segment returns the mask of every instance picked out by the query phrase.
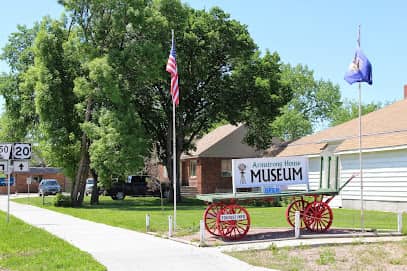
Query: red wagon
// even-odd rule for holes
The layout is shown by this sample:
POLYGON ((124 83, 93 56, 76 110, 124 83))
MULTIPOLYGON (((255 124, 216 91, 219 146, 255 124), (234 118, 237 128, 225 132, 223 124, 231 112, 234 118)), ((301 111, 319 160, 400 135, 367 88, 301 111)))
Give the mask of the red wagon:
POLYGON ((242 238, 248 233, 251 223, 250 216, 246 209, 237 203, 242 202, 256 200, 271 200, 277 197, 291 197, 292 199, 285 213, 287 221, 290 226, 294 227, 294 220, 296 211, 300 211, 301 228, 306 228, 311 231, 316 232, 323 232, 328 230, 332 224, 333 220, 333 213, 329 205, 332 200, 355 176, 355 174, 349 179, 338 189, 323 189, 304 191, 289 190, 277 193, 242 192, 232 193, 226 193, 204 194, 197 195, 197 198, 207 202, 208 206, 205 211, 203 217, 205 225, 207 231, 213 235, 232 240, 237 240, 242 238))

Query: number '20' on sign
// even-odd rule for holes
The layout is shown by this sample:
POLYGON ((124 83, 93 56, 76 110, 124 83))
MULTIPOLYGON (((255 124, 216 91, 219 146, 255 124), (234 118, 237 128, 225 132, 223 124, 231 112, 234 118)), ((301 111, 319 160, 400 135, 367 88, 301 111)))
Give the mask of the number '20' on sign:
POLYGON ((13 159, 30 159, 31 157, 31 144, 29 143, 15 143, 13 147, 13 159))

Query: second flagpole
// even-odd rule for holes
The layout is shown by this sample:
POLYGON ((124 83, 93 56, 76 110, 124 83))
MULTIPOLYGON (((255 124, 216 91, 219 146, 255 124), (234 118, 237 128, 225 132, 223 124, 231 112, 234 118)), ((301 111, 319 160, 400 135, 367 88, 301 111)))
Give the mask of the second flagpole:
MULTIPOLYGON (((362 113, 362 97, 361 84, 359 81, 358 85, 359 99, 359 161, 360 181, 360 191, 361 211, 361 229, 363 233, 364 231, 364 210, 363 189, 363 170, 362 149, 362 117, 361 119, 362 113)), ((358 46, 360 49, 360 24, 358 27, 358 38, 357 40, 358 46)))

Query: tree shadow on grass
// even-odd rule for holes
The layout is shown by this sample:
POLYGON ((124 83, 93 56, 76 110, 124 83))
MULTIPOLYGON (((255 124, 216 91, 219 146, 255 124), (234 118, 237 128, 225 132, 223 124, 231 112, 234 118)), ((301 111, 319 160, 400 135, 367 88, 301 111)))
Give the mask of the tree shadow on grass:
MULTIPOLYGON (((128 197, 123 200, 112 200, 108 198, 100 198, 99 205, 92 205, 88 202, 84 202, 83 206, 78 207, 84 209, 111 209, 122 210, 153 211, 159 211, 163 208, 168 210, 173 208, 173 203, 169 202, 165 199, 162 207, 160 198, 146 197, 128 197)), ((183 201, 177 203, 177 210, 203 210, 207 207, 202 201, 193 199, 183 199, 183 201)))

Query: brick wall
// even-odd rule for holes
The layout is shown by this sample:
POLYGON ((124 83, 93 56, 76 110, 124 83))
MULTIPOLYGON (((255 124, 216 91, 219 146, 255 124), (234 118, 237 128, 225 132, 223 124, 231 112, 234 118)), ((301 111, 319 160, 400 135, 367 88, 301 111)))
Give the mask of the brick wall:
POLYGON ((199 193, 210 193, 230 191, 232 190, 232 177, 221 177, 221 160, 229 158, 201 158, 199 159, 201 166, 202 174, 200 180, 200 189, 198 188, 199 193))
MULTIPOLYGON (((10 193, 28 193, 27 177, 35 177, 28 173, 18 173, 13 175, 16 181, 14 185, 10 187, 10 193)), ((56 179, 61 186, 63 191, 71 191, 71 182, 61 173, 48 173, 42 174, 35 175, 44 179, 56 179)), ((32 183, 29 187, 30 193, 34 193, 38 192, 38 187, 39 183, 32 178, 32 183)), ((0 194, 7 194, 7 186, 0 186, 0 194)))
POLYGON ((225 159, 231 159, 229 158, 200 158, 196 159, 194 158, 192 159, 186 159, 182 161, 182 168, 181 166, 182 173, 183 185, 187 185, 189 186, 196 187, 199 194, 208 193, 223 192, 232 191, 232 177, 221 177, 221 161, 225 159), (196 176, 190 176, 190 160, 197 160, 196 176))

